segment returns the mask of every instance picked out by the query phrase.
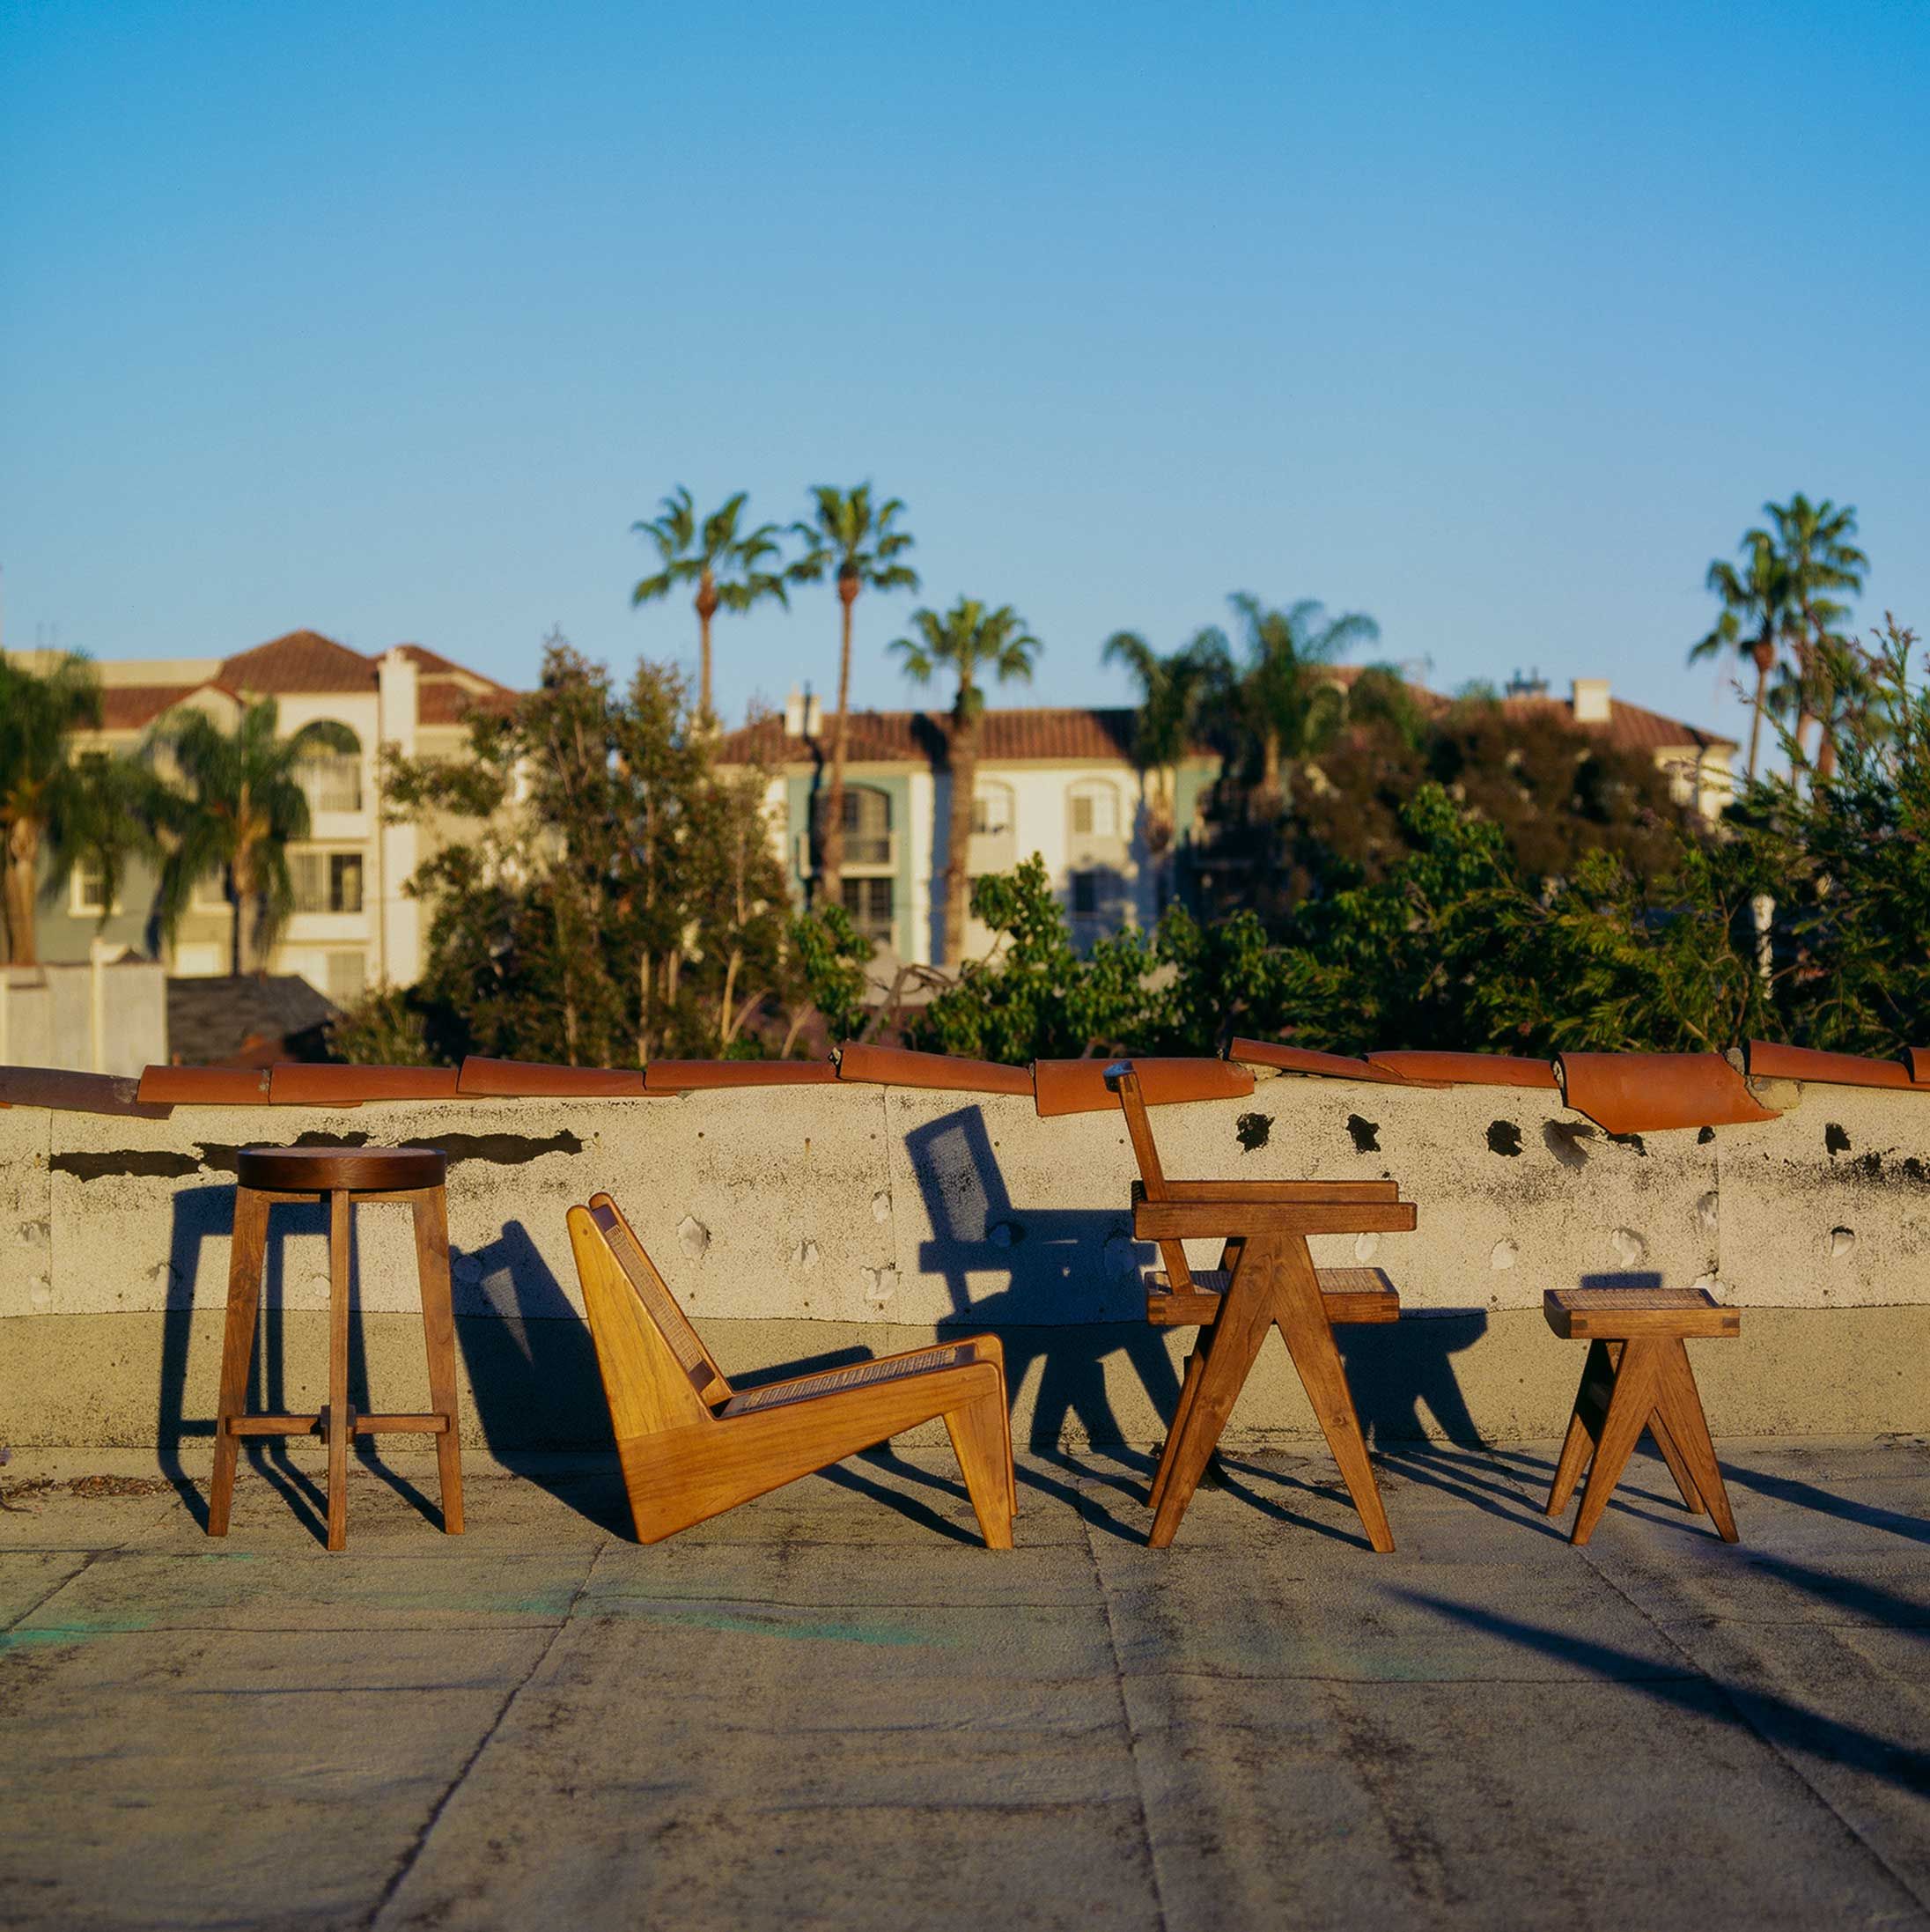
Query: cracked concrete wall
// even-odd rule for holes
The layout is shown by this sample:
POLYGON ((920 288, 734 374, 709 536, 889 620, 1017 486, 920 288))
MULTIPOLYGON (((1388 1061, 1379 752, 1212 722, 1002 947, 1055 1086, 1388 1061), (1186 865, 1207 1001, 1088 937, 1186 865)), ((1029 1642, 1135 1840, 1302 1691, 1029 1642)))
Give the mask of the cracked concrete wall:
MULTIPOLYGON (((1042 1121, 1024 1098, 851 1087, 715 1091, 631 1102, 457 1100, 328 1109, 177 1109, 168 1120, 0 1110, 0 1442, 141 1443, 206 1438, 225 1287, 235 1150, 263 1142, 436 1143, 447 1148, 453 1262, 472 1434, 496 1443, 594 1442, 606 1429, 563 1219, 566 1206, 601 1187, 615 1195, 728 1370, 912 1344, 942 1324, 992 1328, 1006 1337, 1023 1439, 1156 1437, 1185 1340, 1145 1329, 1126 1198, 1134 1170, 1121 1120, 1110 1112, 1042 1121)), ((1386 1383, 1379 1433, 1545 1434, 1560 1427, 1580 1359, 1540 1324, 1542 1290, 1608 1277, 1704 1284, 1728 1302, 1766 1312, 1737 1341, 1698 1347, 1711 1407, 1729 1428, 1925 1428, 1925 1378, 1901 1373, 1930 1335, 1930 1107, 1916 1094, 1809 1087, 1779 1120, 1754 1126, 1614 1138, 1539 1091, 1470 1088, 1430 1090, 1289 1077, 1260 1080, 1251 1098, 1158 1109, 1153 1120, 1170 1173, 1221 1176, 1397 1179, 1421 1212, 1415 1234, 1321 1238, 1318 1260, 1387 1268, 1414 1321, 1345 1338, 1364 1416, 1386 1383)), ((315 1384, 328 1257, 320 1209, 275 1210, 260 1383, 277 1403, 315 1384)), ((412 1251, 404 1210, 364 1209, 357 1235, 358 1374, 377 1386, 422 1375, 412 1251)), ((1242 1400, 1235 1427, 1294 1432, 1312 1426, 1283 1359, 1242 1400)))

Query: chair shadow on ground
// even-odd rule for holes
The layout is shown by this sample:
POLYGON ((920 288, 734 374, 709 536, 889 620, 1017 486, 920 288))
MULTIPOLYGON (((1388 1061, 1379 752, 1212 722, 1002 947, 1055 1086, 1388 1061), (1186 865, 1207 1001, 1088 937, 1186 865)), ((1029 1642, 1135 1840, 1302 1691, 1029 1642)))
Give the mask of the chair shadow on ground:
POLYGON ((1013 1402, 1036 1371, 1032 1428, 1024 1444, 1035 1461, 1020 1471, 1020 1482, 1071 1504, 1096 1526, 1125 1539, 1143 1541, 1144 1529, 1118 1521, 1080 1483, 1114 1489, 1143 1503, 1143 1486, 1130 1471, 1138 1463, 1151 1474, 1152 1458, 1123 1446, 1124 1433, 1106 1389, 1106 1363, 1115 1355, 1124 1359, 1160 1417, 1172 1415, 1180 1388, 1161 1335, 1145 1324, 1140 1272, 1145 1251, 1132 1239, 1128 1204, 1087 1209, 1031 1208, 1013 1202, 980 1105, 972 1103, 913 1130, 906 1137, 906 1152, 933 1235, 918 1254, 921 1271, 944 1279, 952 1309, 943 1326, 997 1329, 1005 1350, 1008 1401, 1013 1402), (1107 1469, 1075 1456, 1063 1442, 1069 1426, 1127 1468, 1107 1469), (1035 1466, 1039 1460, 1065 1471, 1064 1482, 1035 1466))
MULTIPOLYGON (((225 1248, 232 1233, 236 1187, 230 1183, 180 1189, 173 1197, 157 1420, 158 1464, 203 1530, 210 1517, 204 1480, 186 1469, 182 1451, 189 1442, 213 1442, 216 1415, 188 1416, 185 1401, 198 1279, 203 1279, 203 1253, 211 1239, 225 1248)), ((285 1411, 289 1408, 286 1287, 289 1238, 328 1235, 327 1206, 316 1204, 276 1204, 270 1209, 255 1340, 245 1404, 250 1412, 285 1411)), ((258 1437, 245 1442, 237 1488, 252 1475, 264 1478, 319 1542, 326 1543, 326 1482, 294 1462, 288 1438, 258 1437)), ((363 1327, 355 1318, 361 1299, 359 1240, 351 1237, 349 1398, 357 1408, 372 1408, 363 1327)), ((357 1461, 439 1527, 440 1504, 379 1458, 372 1438, 358 1438, 351 1447, 357 1461)), ((211 1338, 216 1356, 210 1382, 218 1387, 219 1329, 211 1338)), ((224 1283, 218 1307, 225 1308, 225 1267, 209 1271, 206 1279, 224 1283)))

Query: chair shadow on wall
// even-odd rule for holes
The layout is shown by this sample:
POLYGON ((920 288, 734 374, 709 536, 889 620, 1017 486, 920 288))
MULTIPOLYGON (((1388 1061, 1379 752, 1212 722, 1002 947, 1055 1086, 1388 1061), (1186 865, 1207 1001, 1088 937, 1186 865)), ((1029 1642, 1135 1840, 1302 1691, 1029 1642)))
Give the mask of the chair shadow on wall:
MULTIPOLYGON (((1076 1422, 1089 1444, 1107 1446, 1122 1461, 1150 1472, 1151 1457, 1119 1446, 1125 1436, 1106 1390, 1106 1363, 1123 1355, 1162 1419, 1176 1407, 1180 1384, 1160 1333, 1145 1325, 1138 1283, 1138 1259, 1123 1186, 1117 1206, 1072 1209, 1020 1207, 1012 1202, 980 1105, 961 1108, 907 1134, 907 1154, 933 1234, 918 1255, 921 1271, 945 1279, 952 1310, 940 1325, 995 1328, 1005 1346, 1008 1399, 1014 1401, 1035 1367, 1039 1375, 1028 1450, 1073 1477, 1098 1479, 1139 1499, 1139 1485, 1120 1473, 1071 1455, 1061 1441, 1068 1422, 1076 1422), (986 1276, 1003 1277, 1003 1286, 983 1287, 986 1276)), ((1020 1480, 1091 1513, 1086 1493, 1034 1468, 1020 1469, 1020 1480)), ((1138 1542, 1142 1535, 1101 1512, 1100 1525, 1138 1542)))
MULTIPOLYGON (((186 1399, 198 1282, 206 1281, 212 1302, 203 1300, 200 1312, 216 1316, 201 1346, 213 1351, 203 1380, 211 1390, 217 1387, 229 1246, 232 1233, 236 1187, 231 1183, 180 1189, 173 1197, 158 1402, 157 1440, 159 1465, 202 1529, 209 1519, 204 1472, 190 1473, 182 1454, 189 1442, 213 1444, 217 1416, 187 1414, 186 1399), (217 1265, 203 1267, 209 1243, 218 1244, 217 1265)), ((277 1204, 270 1210, 254 1349, 252 1353, 246 1402, 248 1412, 286 1412, 290 1407, 286 1282, 290 1237, 328 1235, 327 1206, 320 1203, 277 1204)), ((326 1542, 326 1479, 295 1463, 288 1437, 254 1437, 241 1445, 247 1473, 263 1478, 320 1542, 326 1542)), ((372 1407, 365 1336, 356 1316, 362 1297, 359 1243, 351 1237, 349 1398, 357 1409, 372 1407)), ((357 1461, 432 1521, 440 1521, 439 1506, 409 1479, 381 1460, 372 1438, 357 1438, 351 1446, 357 1461)), ((317 1407, 326 1401, 326 1392, 314 1393, 317 1407)))

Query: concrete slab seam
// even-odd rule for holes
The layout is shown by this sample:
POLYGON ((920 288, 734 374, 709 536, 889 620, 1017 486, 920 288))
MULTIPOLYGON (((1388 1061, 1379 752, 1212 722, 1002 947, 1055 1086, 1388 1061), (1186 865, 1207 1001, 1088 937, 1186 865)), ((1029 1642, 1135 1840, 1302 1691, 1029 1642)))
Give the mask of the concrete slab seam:
POLYGON ((422 1855, 448 1806, 497 1735, 516 1701, 541 1670, 576 1613, 603 1552, 610 1546, 608 1537, 595 1545, 579 1582, 550 1635, 527 1669, 511 1689, 475 1745, 430 1810, 416 1837, 385 1884, 363 1924, 372 1931, 422 1855))

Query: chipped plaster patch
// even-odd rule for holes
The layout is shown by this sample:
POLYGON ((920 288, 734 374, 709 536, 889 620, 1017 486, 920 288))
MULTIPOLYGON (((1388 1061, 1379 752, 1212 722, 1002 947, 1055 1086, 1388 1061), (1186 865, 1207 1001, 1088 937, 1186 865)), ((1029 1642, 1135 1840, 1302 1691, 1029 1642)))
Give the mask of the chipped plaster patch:
POLYGON ((1847 1260, 1855 1250, 1857 1238, 1853 1230, 1848 1227, 1838 1226, 1831 1229, 1824 1242, 1824 1253, 1831 1263, 1847 1260))
POLYGON ((1494 1244, 1490 1255, 1491 1270, 1500 1272, 1513 1269, 1520 1255, 1518 1243, 1510 1238, 1504 1237, 1494 1244))
POLYGON ((1610 1231, 1609 1243, 1617 1258, 1624 1269, 1637 1268, 1648 1256, 1648 1243, 1642 1235, 1624 1227, 1619 1227, 1610 1231))
POLYGON ((680 1247, 686 1257, 693 1261, 701 1259, 708 1250, 711 1241, 710 1229, 688 1213, 679 1223, 676 1231, 680 1247))
POLYGON ((1357 1261, 1362 1263, 1369 1263, 1379 1250, 1381 1238, 1377 1232, 1366 1232, 1357 1236, 1354 1244, 1354 1255, 1357 1261))

